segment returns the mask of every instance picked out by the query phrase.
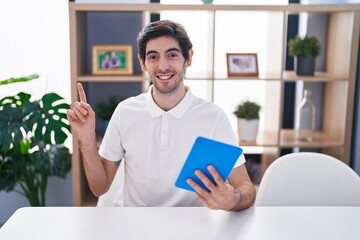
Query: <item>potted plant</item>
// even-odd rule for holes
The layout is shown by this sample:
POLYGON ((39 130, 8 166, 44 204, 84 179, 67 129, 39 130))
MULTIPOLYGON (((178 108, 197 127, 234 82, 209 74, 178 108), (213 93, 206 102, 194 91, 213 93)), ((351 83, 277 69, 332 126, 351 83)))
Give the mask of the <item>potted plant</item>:
POLYGON ((103 131, 105 134, 105 131, 109 122, 110 119, 117 106, 123 99, 123 98, 116 96, 110 96, 106 99, 103 99, 96 103, 95 107, 95 111, 97 118, 102 119, 103 123, 103 131))
MULTIPOLYGON (((46 202, 45 198, 48 176, 55 176, 65 178, 66 174, 71 169, 71 156, 68 149, 63 144, 67 138, 70 132, 70 127, 66 117, 66 112, 69 108, 69 104, 65 103, 64 99, 55 93, 50 93, 46 94, 39 100, 31 100, 31 95, 23 92, 21 92, 13 96, 8 96, 0 99, 0 191, 15 191, 27 198, 31 206, 45 206, 46 202)), ((12 83, 29 81, 38 78, 38 75, 30 75, 32 76, 17 78, 12 78, 0 81, 0 85, 12 83)))
POLYGON ((289 55, 295 57, 296 66, 295 66, 297 75, 309 76, 313 76, 315 71, 315 61, 316 57, 320 55, 321 51, 321 45, 318 39, 314 36, 306 36, 302 38, 298 35, 289 41, 289 55))
POLYGON ((205 4, 212 4, 213 2, 213 0, 200 0, 205 4))
POLYGON ((233 113, 237 117, 237 121, 238 131, 240 141, 255 141, 257 135, 259 123, 259 114, 261 107, 260 105, 255 102, 254 102, 247 100, 242 102, 238 105, 233 113))

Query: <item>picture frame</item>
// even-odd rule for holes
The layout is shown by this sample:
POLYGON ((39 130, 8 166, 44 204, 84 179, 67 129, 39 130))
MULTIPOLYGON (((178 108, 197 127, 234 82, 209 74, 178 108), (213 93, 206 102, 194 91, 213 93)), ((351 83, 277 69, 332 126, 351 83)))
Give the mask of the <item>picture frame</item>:
POLYGON ((236 76, 259 76, 258 67, 257 53, 228 53, 226 54, 227 64, 227 72, 229 77, 236 76))
POLYGON ((133 75, 133 46, 129 44, 122 44, 120 45, 92 45, 92 74, 97 75, 133 75))

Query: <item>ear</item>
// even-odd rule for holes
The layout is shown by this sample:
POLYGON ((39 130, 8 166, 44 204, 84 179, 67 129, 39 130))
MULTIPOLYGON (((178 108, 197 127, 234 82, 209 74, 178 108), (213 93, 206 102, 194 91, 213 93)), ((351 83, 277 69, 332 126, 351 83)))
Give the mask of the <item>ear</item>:
POLYGON ((146 65, 145 65, 140 56, 140 54, 137 55, 137 56, 140 63, 141 67, 143 71, 147 71, 146 65))
POLYGON ((185 67, 190 67, 191 66, 192 58, 192 57, 194 53, 192 49, 190 49, 189 52, 189 56, 188 60, 185 61, 185 67))

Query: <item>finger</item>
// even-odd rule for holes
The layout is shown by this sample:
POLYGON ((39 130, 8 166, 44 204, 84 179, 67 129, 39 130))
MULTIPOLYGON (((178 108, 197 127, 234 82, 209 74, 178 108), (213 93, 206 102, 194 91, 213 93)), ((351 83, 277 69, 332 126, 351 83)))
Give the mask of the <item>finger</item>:
POLYGON ((200 195, 201 194, 196 193, 198 198, 200 198, 198 199, 204 203, 208 204, 208 203, 207 199, 200 195))
POLYGON ((214 191, 216 187, 213 183, 202 171, 198 170, 197 171, 196 169, 195 174, 203 183, 210 191, 214 191))
POLYGON ((210 164, 207 168, 208 170, 212 176, 217 186, 221 187, 224 186, 224 182, 225 183, 220 175, 216 169, 211 165, 210 164))
POLYGON ((80 102, 81 107, 82 107, 83 109, 84 107, 87 112, 87 114, 89 114, 91 116, 95 114, 93 110, 89 104, 84 102, 80 102))
POLYGON ((84 106, 85 105, 81 104, 83 102, 75 102, 74 107, 79 110, 80 113, 81 111, 82 115, 86 115, 88 112, 84 106))
POLYGON ((216 205, 216 201, 215 203, 212 198, 210 198, 208 199, 203 197, 197 193, 197 196, 200 202, 206 207, 210 209, 216 210, 217 209, 221 209, 217 203, 216 205))
POLYGON ((201 196, 200 194, 196 193, 198 198, 203 205, 209 208, 211 208, 211 207, 207 199, 201 196))
POLYGON ((73 111, 68 109, 67 112, 67 118, 69 122, 73 121, 78 119, 74 112, 73 111))
POLYGON ((82 122, 86 122, 86 120, 84 116, 80 111, 78 108, 74 108, 73 111, 78 119, 82 122))
POLYGON ((193 179, 189 178, 186 181, 198 194, 205 198, 208 198, 210 193, 206 190, 204 189, 196 183, 193 179))
POLYGON ((83 87, 81 83, 78 83, 77 86, 78 91, 80 100, 86 103, 87 103, 86 95, 83 87))

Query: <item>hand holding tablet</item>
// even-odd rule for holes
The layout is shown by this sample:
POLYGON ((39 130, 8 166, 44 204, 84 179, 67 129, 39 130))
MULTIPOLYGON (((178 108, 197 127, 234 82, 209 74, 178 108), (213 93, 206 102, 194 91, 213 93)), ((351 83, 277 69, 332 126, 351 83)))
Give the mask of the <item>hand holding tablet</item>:
POLYGON ((195 170, 201 170, 214 184, 214 180, 211 175, 207 169, 207 166, 213 165, 225 182, 229 175, 237 160, 242 153, 242 149, 240 147, 231 145, 210 139, 202 137, 198 137, 195 142, 191 150, 179 175, 175 183, 175 187, 181 188, 192 191, 196 191, 185 181, 189 178, 193 179, 194 181, 204 189, 208 190, 195 174, 195 170))

